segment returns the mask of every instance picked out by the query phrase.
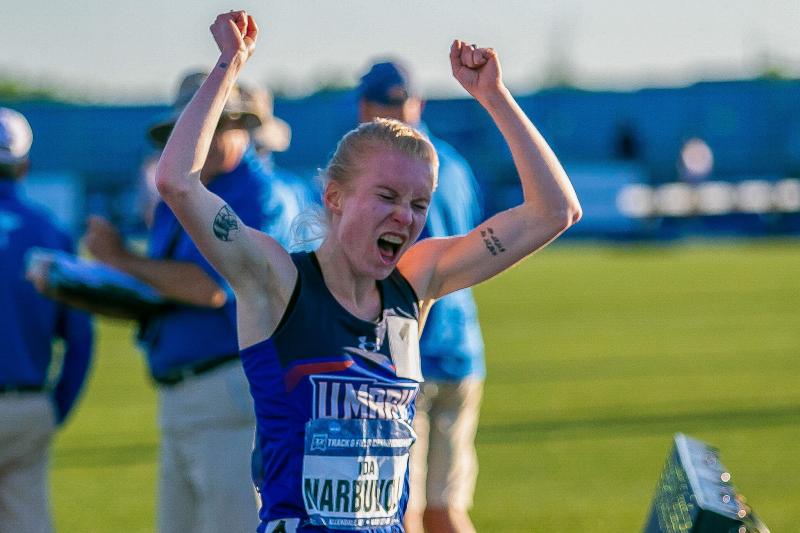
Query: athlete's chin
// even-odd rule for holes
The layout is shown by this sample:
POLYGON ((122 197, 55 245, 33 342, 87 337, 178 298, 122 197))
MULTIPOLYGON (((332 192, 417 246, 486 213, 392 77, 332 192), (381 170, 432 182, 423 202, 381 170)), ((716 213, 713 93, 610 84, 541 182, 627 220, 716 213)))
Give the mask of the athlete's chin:
POLYGON ((377 265, 370 269, 369 276, 377 280, 382 280, 388 277, 392 273, 395 268, 394 264, 390 266, 382 265, 377 265))
POLYGON ((367 267, 365 273, 377 280, 382 280, 388 277, 396 267, 396 261, 387 262, 383 260, 372 262, 367 267))

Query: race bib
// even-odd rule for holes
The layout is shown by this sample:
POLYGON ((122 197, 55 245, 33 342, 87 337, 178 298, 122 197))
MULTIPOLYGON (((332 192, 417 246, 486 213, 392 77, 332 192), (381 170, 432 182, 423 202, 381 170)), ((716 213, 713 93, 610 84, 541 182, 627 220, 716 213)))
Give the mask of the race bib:
POLYGON ((312 524, 333 529, 362 529, 396 525, 400 522, 398 513, 408 465, 409 449, 416 437, 410 425, 402 420, 344 419, 314 418, 306 424, 305 446, 302 487, 305 507, 312 524))

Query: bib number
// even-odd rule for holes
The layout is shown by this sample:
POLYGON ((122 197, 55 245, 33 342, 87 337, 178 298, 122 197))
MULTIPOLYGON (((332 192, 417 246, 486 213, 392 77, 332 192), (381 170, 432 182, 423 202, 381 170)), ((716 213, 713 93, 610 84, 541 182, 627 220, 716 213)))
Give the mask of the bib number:
POLYGON ((310 420, 306 425, 305 452, 303 466, 303 495, 306 510, 312 524, 333 529, 361 529, 395 525, 399 523, 398 511, 404 487, 410 448, 416 437, 410 425, 402 420, 333 419, 324 418, 310 420))

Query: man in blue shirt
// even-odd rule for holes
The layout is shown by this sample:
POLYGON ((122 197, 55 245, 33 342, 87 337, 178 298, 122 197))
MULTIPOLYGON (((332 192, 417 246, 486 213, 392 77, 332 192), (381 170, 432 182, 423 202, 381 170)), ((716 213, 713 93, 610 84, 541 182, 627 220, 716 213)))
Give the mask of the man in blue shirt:
POLYGON ((292 240, 287 249, 294 251, 314 249, 320 236, 314 233, 315 228, 296 219, 296 214, 303 214, 303 222, 314 222, 315 213, 320 209, 321 192, 313 180, 302 178, 296 174, 275 164, 273 153, 288 150, 291 138, 291 131, 287 123, 273 115, 273 98, 271 92, 265 88, 253 86, 241 86, 241 94, 261 120, 261 125, 250 130, 251 142, 254 149, 270 178, 270 186, 272 193, 266 200, 266 214, 271 223, 269 227, 261 229, 270 235, 292 235, 292 240))
POLYGON ((53 529, 48 500, 47 475, 48 451, 55 428, 62 424, 75 404, 88 372, 93 338, 90 320, 86 314, 66 307, 40 295, 25 277, 26 257, 33 248, 40 247, 71 252, 73 245, 70 238, 52 223, 50 215, 22 199, 17 183, 27 172, 29 165, 28 153, 32 142, 31 127, 22 115, 10 109, 0 107, 0 533, 48 533, 53 529), (60 371, 54 383, 49 382, 54 340, 62 340, 64 347, 60 371))
MULTIPOLYGON (((141 325, 139 339, 145 349, 150 371, 158 387, 161 437, 158 512, 158 530, 162 533, 197 531, 253 532, 258 524, 256 498, 251 480, 250 461, 255 425, 252 401, 239 359, 235 323, 235 305, 233 291, 203 257, 165 203, 159 201, 153 214, 147 258, 127 250, 116 230, 104 219, 92 218, 86 238, 88 249, 96 258, 147 283, 175 302, 163 312, 146 318, 141 325)), ((210 146, 207 160, 199 175, 202 182, 219 195, 246 224, 267 231, 286 246, 292 241, 288 231, 300 204, 292 188, 278 186, 251 145, 250 132, 268 119, 257 115, 237 91, 231 95, 210 146), (275 203, 285 207, 278 212, 269 208, 275 203)), ((150 128, 150 137, 157 143, 164 144, 174 123, 206 76, 200 72, 184 78, 172 114, 150 128)), ((218 227, 223 239, 226 228, 218 227)), ((283 140, 274 138, 276 147, 283 140)))
MULTIPOLYGON (((475 531, 467 512, 471 506, 477 474, 477 459, 474 442, 485 370, 483 344, 475 303, 470 288, 449 295, 436 303, 427 319, 420 343, 422 371, 425 381, 421 387, 414 424, 417 440, 411 451, 411 491, 405 523, 408 533, 421 533, 424 529, 430 533, 457 531, 461 533, 475 531)), ((415 127, 427 135, 436 149, 439 159, 438 185, 429 208, 427 220, 421 238, 466 234, 480 222, 479 193, 476 181, 467 163, 452 146, 433 136, 421 121, 424 102, 416 95, 408 70, 399 62, 381 62, 373 65, 361 79, 358 89, 360 122, 366 122, 379 117, 396 119, 415 127)))

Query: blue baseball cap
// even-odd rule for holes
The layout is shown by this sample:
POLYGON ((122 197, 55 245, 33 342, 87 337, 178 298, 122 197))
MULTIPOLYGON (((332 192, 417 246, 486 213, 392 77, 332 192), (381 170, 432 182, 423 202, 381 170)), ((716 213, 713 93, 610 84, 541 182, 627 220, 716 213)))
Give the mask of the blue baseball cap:
POLYGON ((361 77, 357 90, 359 98, 372 102, 384 105, 401 105, 410 97, 415 95, 409 71, 402 65, 394 60, 373 64, 369 71, 361 77))

